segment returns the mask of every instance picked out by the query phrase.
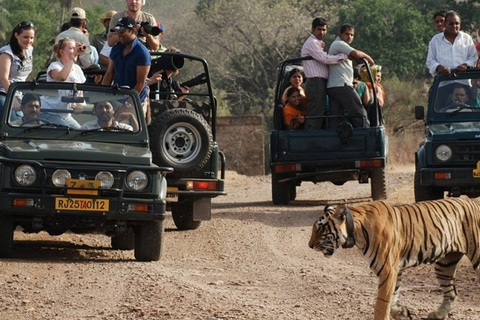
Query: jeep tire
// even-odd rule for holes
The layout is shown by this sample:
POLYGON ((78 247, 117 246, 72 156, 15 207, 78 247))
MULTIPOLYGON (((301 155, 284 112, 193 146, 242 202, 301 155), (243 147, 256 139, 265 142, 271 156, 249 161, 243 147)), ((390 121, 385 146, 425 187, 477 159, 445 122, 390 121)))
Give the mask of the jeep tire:
POLYGON ((118 250, 133 250, 135 246, 134 245, 134 233, 133 229, 128 229, 126 233, 120 234, 115 234, 117 235, 111 237, 111 245, 113 249, 118 250))
POLYGON ((175 204, 172 204, 172 216, 175 226, 180 230, 192 230, 197 229, 200 225, 202 221, 193 221, 193 200, 188 200, 183 202, 175 204))
POLYGON ((371 194, 372 198, 374 201, 387 199, 387 186, 385 168, 376 168, 371 171, 370 175, 371 181, 371 194))
POLYGON ((200 114, 192 110, 186 109, 171 109, 161 114, 155 118, 149 127, 149 131, 151 142, 151 149, 153 156, 153 162, 160 166, 169 166, 174 168, 174 172, 169 175, 173 177, 184 177, 196 172, 204 166, 209 160, 213 150, 213 137, 210 126, 200 114))
POLYGON ((292 190, 290 182, 278 182, 278 179, 275 173, 272 173, 272 199, 274 204, 277 205, 288 205, 291 199, 291 194, 292 190))
POLYGON ((0 217, 0 258, 7 258, 11 256, 13 249, 14 226, 13 219, 11 216, 0 217))
POLYGON ((160 221, 154 221, 142 222, 137 225, 134 236, 134 254, 135 258, 139 261, 158 261, 161 256, 162 246, 164 230, 164 220, 160 221))

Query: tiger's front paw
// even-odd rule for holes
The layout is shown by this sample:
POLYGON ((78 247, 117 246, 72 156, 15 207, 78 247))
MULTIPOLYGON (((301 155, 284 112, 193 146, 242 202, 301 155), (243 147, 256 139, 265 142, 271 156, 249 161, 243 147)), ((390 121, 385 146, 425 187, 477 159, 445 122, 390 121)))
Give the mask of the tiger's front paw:
POLYGON ((434 311, 429 313, 427 319, 432 320, 441 320, 445 318, 447 315, 449 313, 442 309, 438 309, 440 310, 434 311))
POLYGON ((404 306, 397 304, 398 305, 392 306, 390 315, 391 315, 392 318, 396 320, 413 320, 413 317, 408 308, 404 306))

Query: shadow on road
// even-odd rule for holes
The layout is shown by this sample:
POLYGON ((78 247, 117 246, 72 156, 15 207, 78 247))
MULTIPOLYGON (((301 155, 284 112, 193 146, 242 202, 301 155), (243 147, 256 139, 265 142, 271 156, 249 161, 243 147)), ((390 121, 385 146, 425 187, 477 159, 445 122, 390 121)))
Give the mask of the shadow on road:
POLYGON ((19 260, 28 260, 28 262, 37 261, 41 262, 43 261, 64 263, 69 262, 76 263, 80 261, 113 262, 135 261, 132 254, 132 259, 127 259, 121 254, 113 256, 112 251, 117 251, 119 250, 114 250, 110 247, 100 246, 94 246, 83 244, 76 244, 68 241, 34 240, 14 240, 13 252, 10 259, 19 260))

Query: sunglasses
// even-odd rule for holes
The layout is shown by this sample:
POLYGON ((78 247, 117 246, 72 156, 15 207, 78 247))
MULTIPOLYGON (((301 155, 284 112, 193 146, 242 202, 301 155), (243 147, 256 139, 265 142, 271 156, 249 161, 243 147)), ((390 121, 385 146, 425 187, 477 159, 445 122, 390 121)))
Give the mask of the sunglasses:
POLYGON ((23 21, 19 23, 16 27, 17 31, 18 29, 29 28, 33 28, 35 27, 33 23, 28 21, 23 21))

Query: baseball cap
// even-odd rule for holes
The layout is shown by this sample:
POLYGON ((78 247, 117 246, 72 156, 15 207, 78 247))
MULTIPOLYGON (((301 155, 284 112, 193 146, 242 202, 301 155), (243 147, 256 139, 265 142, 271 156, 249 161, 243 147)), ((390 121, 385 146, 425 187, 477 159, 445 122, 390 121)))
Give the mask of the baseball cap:
POLYGON ((116 25, 113 29, 110 29, 111 32, 119 32, 123 31, 127 29, 134 29, 136 25, 136 23, 134 19, 132 17, 128 16, 127 17, 123 17, 119 19, 116 25))
POLYGON ((86 14, 85 10, 79 7, 76 7, 71 10, 71 18, 82 19, 83 19, 87 21, 89 20, 86 18, 86 14))

